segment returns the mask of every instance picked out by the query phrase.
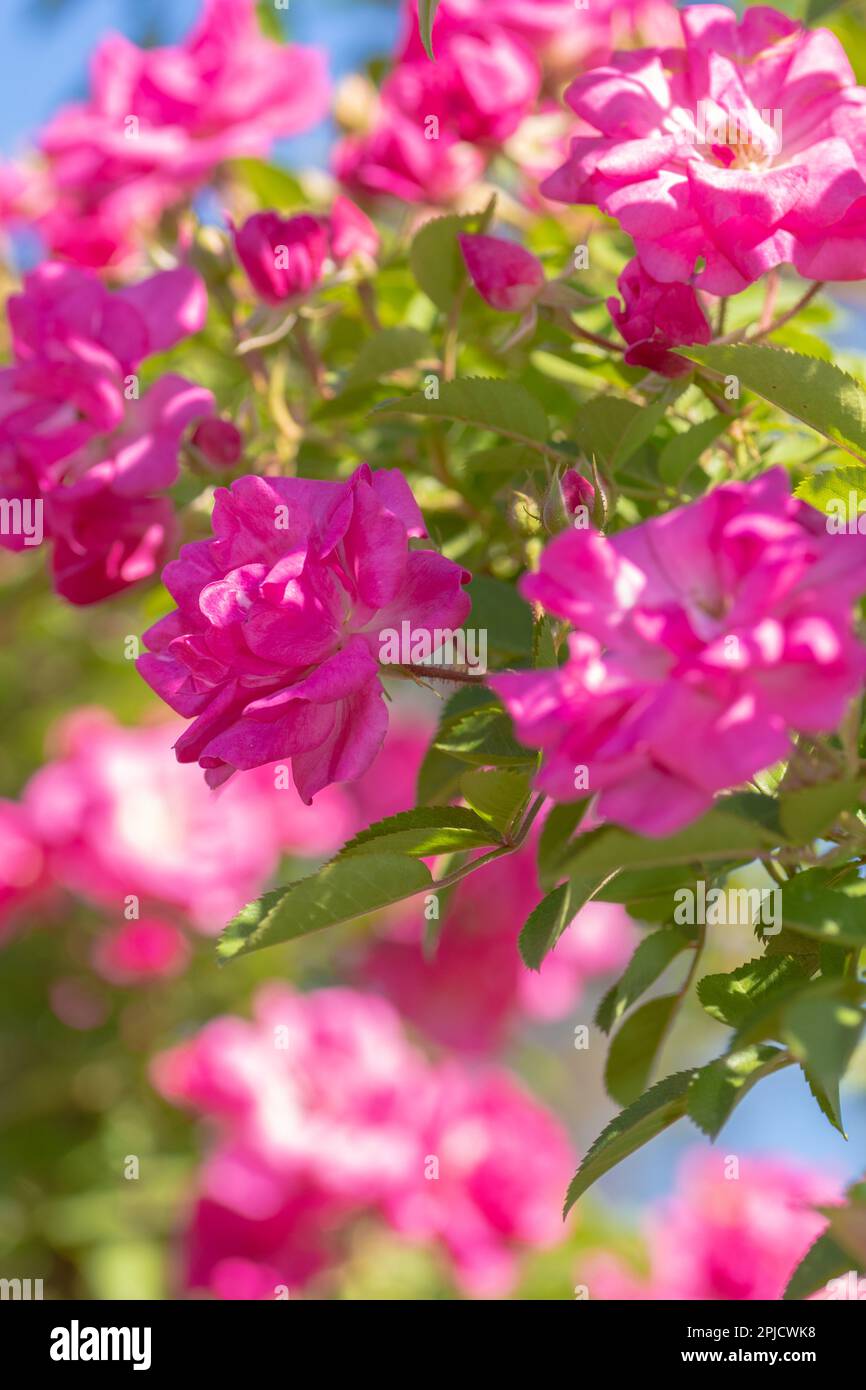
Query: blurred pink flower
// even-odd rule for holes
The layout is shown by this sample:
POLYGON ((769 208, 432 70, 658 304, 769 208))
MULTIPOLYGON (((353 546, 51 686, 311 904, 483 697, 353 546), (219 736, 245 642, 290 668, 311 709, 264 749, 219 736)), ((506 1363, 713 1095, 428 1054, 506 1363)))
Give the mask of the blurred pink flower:
POLYGON ((545 284, 544 268, 537 257, 515 242, 494 236, 462 234, 458 239, 471 280, 479 293, 493 308, 505 312, 520 313, 530 307, 545 284))
POLYGON ((10 925, 19 911, 36 901, 46 887, 45 864, 42 847, 26 810, 14 802, 0 799, 0 941, 8 934, 10 925))
POLYGON ((435 953, 429 958, 422 945, 426 926, 420 901, 397 915, 387 937, 375 943, 361 964, 362 977, 385 994, 413 1024, 438 1043, 470 1053, 489 1053, 501 1047, 519 1019, 554 1020, 566 1016, 579 1002, 587 980, 624 967, 635 944, 635 929, 625 910, 616 904, 591 903, 576 916, 538 972, 529 971, 520 958, 516 939, 540 895, 535 866, 535 846, 530 846, 472 874, 457 887, 445 912, 435 953))
POLYGON ((827 1224, 814 1207, 840 1200, 840 1183, 822 1172, 782 1157, 740 1158, 737 1178, 726 1176, 726 1159, 722 1154, 696 1150, 685 1159, 678 1173, 674 1195, 651 1208, 644 1227, 651 1271, 647 1280, 638 1277, 610 1256, 592 1258, 578 1274, 594 1300, 738 1301, 780 1299, 792 1272, 827 1224))
POLYGON ((363 257, 370 261, 375 260, 380 248, 380 237, 377 229, 369 217, 354 202, 342 195, 337 195, 334 200, 329 220, 330 249, 332 257, 338 265, 357 256, 363 257))
POLYGON ((567 162, 543 184, 543 193, 562 202, 595 204, 633 236, 640 265, 659 282, 691 282, 715 295, 736 294, 772 268, 790 261, 803 276, 815 279, 859 279, 866 275, 866 89, 858 87, 841 43, 826 30, 807 31, 789 17, 764 6, 748 9, 741 20, 725 5, 690 5, 679 13, 686 48, 651 48, 635 53, 617 53, 608 64, 577 78, 566 94, 571 108, 597 132, 574 139, 567 162))
POLYGON ((575 528, 556 537, 544 550, 539 571, 522 581, 523 596, 573 625, 569 661, 559 669, 497 675, 490 682, 505 702, 522 743, 545 750, 538 785, 558 801, 574 800, 587 783, 575 775, 582 769, 598 798, 597 813, 638 833, 669 834, 708 810, 717 792, 738 785, 789 753, 789 729, 815 733, 835 730, 866 673, 866 650, 853 633, 851 607, 866 588, 866 538, 855 534, 830 535, 823 514, 791 497, 787 475, 778 467, 749 482, 721 485, 697 501, 607 537, 575 528))
POLYGON ((611 297, 607 303, 613 321, 628 345, 624 360, 630 365, 643 366, 670 378, 686 374, 692 369, 690 363, 669 350, 677 346, 708 343, 712 335, 710 325, 691 284, 662 284, 653 280, 634 258, 620 274, 617 286, 623 301, 611 297))
POLYGON ((481 177, 486 161, 482 153, 444 128, 436 140, 427 137, 423 127, 386 102, 382 109, 380 120, 369 133, 349 136, 338 142, 333 155, 333 167, 337 178, 349 188, 372 195, 387 195, 405 202, 448 205, 481 177))
POLYGON ((230 469, 238 465, 243 453, 243 437, 237 427, 229 421, 219 418, 204 419, 196 428, 191 437, 191 443, 201 454, 208 467, 218 471, 230 469))
POLYGON ((423 520, 406 481, 398 471, 373 472, 363 464, 346 483, 248 476, 217 492, 213 516, 214 539, 187 544, 163 576, 179 607, 144 634, 150 651, 137 662, 141 674, 165 701, 193 722, 175 746, 180 762, 199 762, 212 786, 220 784, 236 770, 248 770, 281 758, 291 759, 294 781, 305 804, 330 783, 355 780, 369 768, 381 746, 389 723, 380 680, 381 634, 409 622, 414 637, 459 628, 468 614, 467 572, 432 550, 410 549, 409 539, 426 535, 423 520))
POLYGON ((109 982, 118 985, 132 985, 171 977, 181 973, 188 961, 189 947, 179 928, 172 923, 156 918, 150 918, 129 922, 99 936, 93 954, 93 963, 97 973, 109 982))
POLYGON ((454 1064, 435 1068, 410 1046, 390 1004, 344 988, 301 995, 271 985, 257 995, 254 1023, 227 1017, 207 1025, 198 1036, 157 1059, 153 1073, 156 1086, 169 1100, 189 1106, 215 1124, 218 1138, 201 1175, 200 1194, 188 1236, 188 1285, 232 1297, 273 1297, 277 1285, 302 1286, 337 1254, 343 1229, 353 1217, 375 1210, 410 1240, 440 1241, 451 1256, 458 1284, 469 1293, 504 1293, 513 1282, 519 1249, 552 1243, 560 1233, 559 1204, 572 1164, 571 1150, 558 1124, 505 1074, 491 1071, 472 1076, 454 1064))
POLYGON ((206 0, 200 19, 181 44, 143 50, 118 34, 105 38, 93 56, 90 93, 85 102, 65 108, 43 131, 41 141, 55 191, 55 202, 40 224, 51 248, 89 265, 111 264, 127 255, 137 232, 155 224, 162 212, 205 182, 222 162, 240 156, 266 156, 276 138, 306 130, 326 114, 329 90, 323 56, 317 51, 266 39, 259 26, 255 0, 206 0))
POLYGON ((83 710, 69 717, 60 728, 61 753, 33 776, 23 794, 23 804, 46 855, 51 878, 71 891, 122 914, 128 897, 138 897, 143 918, 169 907, 189 918, 198 931, 216 934, 233 914, 262 891, 283 853, 317 856, 335 849, 355 826, 355 812, 337 792, 330 792, 313 810, 303 807, 279 769, 264 768, 217 793, 211 792, 194 769, 177 764, 170 747, 183 728, 176 723, 129 729, 120 726, 101 710, 83 710))
MULTIPOLYGON (((10 297, 8 309, 15 364, 0 370, 0 496, 40 514, 40 539, 53 540, 56 590, 75 603, 94 603, 149 575, 164 561, 174 536, 173 508, 160 494, 176 481, 182 436, 190 425, 214 412, 212 394, 176 375, 168 373, 141 395, 136 369, 147 356, 164 351, 203 326, 207 308, 206 290, 196 273, 184 267, 160 273, 123 290, 110 293, 92 273, 47 262, 26 277, 22 293, 10 297)), ((0 538, 5 547, 19 550, 32 543, 23 525, 0 538)))

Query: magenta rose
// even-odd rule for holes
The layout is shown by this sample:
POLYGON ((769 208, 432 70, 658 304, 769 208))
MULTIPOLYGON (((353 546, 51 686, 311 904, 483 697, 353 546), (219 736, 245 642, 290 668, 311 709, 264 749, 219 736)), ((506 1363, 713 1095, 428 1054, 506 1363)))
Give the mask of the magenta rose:
POLYGON ((624 359, 628 364, 645 367, 669 377, 681 376, 690 370, 690 363, 669 350, 677 346, 710 342, 711 329, 693 288, 688 284, 662 284, 652 279, 635 259, 626 266, 617 281, 623 303, 615 298, 608 299, 608 311, 628 346, 624 359))
POLYGON ((523 596, 572 625, 569 662, 557 669, 499 675, 490 680, 512 714, 520 741, 545 751, 538 785, 558 801, 570 800, 598 792, 597 814, 645 835, 670 834, 709 809, 715 795, 789 755, 791 729, 814 734, 834 730, 866 676, 866 649, 853 633, 851 606, 866 589, 866 536, 828 534, 825 516, 790 496, 786 473, 776 468, 748 483, 723 484, 696 502, 607 537, 575 528, 555 538, 544 551, 539 572, 523 579, 523 596))
POLYGON ((200 763, 211 786, 224 782, 236 769, 247 770, 278 759, 291 759, 295 784, 305 803, 329 783, 360 778, 378 752, 389 723, 378 666, 383 632, 399 632, 407 621, 414 638, 424 633, 435 648, 436 633, 459 628, 469 612, 465 570, 435 552, 410 547, 410 539, 425 535, 423 520, 404 478, 398 471, 374 473, 363 464, 346 483, 246 476, 217 493, 213 517, 214 539, 188 544, 163 576, 179 607, 144 634, 150 651, 139 659, 140 674, 173 709, 194 721, 175 746, 179 761, 200 763))
POLYGON ((595 204, 633 236, 641 266, 658 281, 688 281, 702 260, 694 284, 715 295, 735 294, 773 268, 789 261, 808 278, 849 280, 866 276, 866 89, 859 87, 840 42, 826 30, 807 31, 789 17, 765 7, 748 8, 741 20, 725 5, 691 5, 680 13, 685 46, 616 53, 607 64, 577 78, 566 94, 567 103, 594 130, 573 140, 568 161, 542 185, 547 197, 566 202, 595 204))

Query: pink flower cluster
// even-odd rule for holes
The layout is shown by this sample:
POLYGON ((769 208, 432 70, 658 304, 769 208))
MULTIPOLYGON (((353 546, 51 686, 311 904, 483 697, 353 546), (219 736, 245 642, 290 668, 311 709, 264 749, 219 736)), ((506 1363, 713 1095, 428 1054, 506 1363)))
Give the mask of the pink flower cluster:
POLYGON ((259 27, 255 0, 206 0, 198 23, 178 46, 142 50, 118 34, 104 39, 93 57, 90 94, 85 102, 63 109, 42 134, 41 147, 48 164, 44 193, 47 205, 38 225, 52 252, 87 266, 113 265, 129 257, 143 228, 154 228, 165 210, 182 203, 228 158, 266 155, 276 138, 306 130, 326 114, 330 90, 323 59, 317 51, 267 40, 259 27))
POLYGON ((625 268, 617 281, 623 304, 615 298, 608 299, 608 308, 612 318, 628 345, 624 358, 629 365, 642 366, 669 377, 686 374, 690 369, 690 362, 670 350, 674 347, 710 342, 712 332, 692 284, 656 282, 635 258, 625 268))
POLYGON ((379 234, 370 219, 348 198, 338 195, 327 218, 304 213, 285 218, 273 210, 253 214, 233 235, 236 253, 256 294, 268 304, 276 305, 307 294, 320 283, 326 262, 330 258, 336 268, 357 256, 368 262, 377 256, 380 243, 379 234))
POLYGON ((726 1176, 724 1157, 697 1150, 688 1156, 679 1171, 674 1195, 652 1210, 644 1228, 650 1263, 649 1278, 640 1279, 612 1256, 596 1256, 577 1274, 594 1300, 716 1301, 779 1300, 795 1268, 826 1225, 825 1218, 813 1208, 840 1200, 839 1184, 820 1171, 777 1158, 742 1158, 737 1178, 726 1176))
POLYGON ((74 604, 88 604, 102 599, 155 572, 174 537, 174 509, 163 493, 178 477, 178 449, 187 426, 215 412, 211 393, 171 372, 143 391, 136 371, 142 361, 201 329, 208 309, 205 287, 196 274, 185 267, 163 272, 117 292, 109 292, 92 273, 47 261, 26 277, 23 292, 8 299, 14 363, 0 370, 0 493, 15 524, 3 529, 0 544, 20 550, 46 536, 52 540, 55 589, 74 604))
POLYGON ((545 751, 538 784, 557 801, 575 800, 585 772, 600 816, 652 837, 671 833, 709 809, 715 794, 740 783, 789 754, 791 729, 812 733, 833 731, 866 675, 866 649, 853 634, 851 605, 866 589, 866 537, 828 534, 823 515, 790 496, 787 474, 776 468, 747 483, 725 484, 693 503, 605 538, 589 530, 572 530, 555 538, 543 554, 539 572, 523 579, 523 596, 573 625, 568 662, 559 669, 498 675, 490 682, 504 700, 522 742, 545 751))
POLYGON ((280 1288, 303 1289, 340 1255, 339 1237, 353 1217, 375 1213, 408 1241, 438 1245, 449 1257, 458 1286, 471 1295, 499 1297, 513 1287, 520 1250, 551 1244, 561 1235, 561 1194, 573 1165, 569 1143, 558 1123, 505 1073, 492 1069, 472 1073, 456 1063, 432 1064, 408 1043, 397 1015, 388 1003, 342 988, 301 995, 270 985, 257 995, 252 1023, 230 1016, 210 1022, 197 1036, 156 1060, 154 1084, 168 1099, 192 1108, 216 1126, 217 1140, 205 1163, 186 1241, 186 1285, 224 1298, 273 1299, 280 1288))
POLYGON ((435 956, 427 958, 422 946, 424 924, 420 908, 401 914, 361 964, 361 977, 394 1002, 402 1014, 433 1040, 464 1052, 481 1053, 495 1050, 504 1043, 518 1020, 552 1021, 566 1016, 579 1002, 587 981, 623 968, 635 945, 636 930, 622 906, 598 902, 587 905, 575 918, 537 973, 527 970, 517 950, 517 935, 540 896, 535 865, 535 846, 529 846, 469 876, 456 888, 442 923, 435 956))
POLYGON ((19 906, 23 889, 47 883, 102 907, 113 922, 129 921, 98 943, 96 967, 111 978, 127 980, 173 971, 186 953, 175 923, 189 923, 204 934, 216 934, 233 914, 263 890, 284 852, 313 858, 332 851, 357 827, 357 812, 336 792, 324 796, 314 809, 303 807, 287 779, 288 768, 263 768, 214 795, 193 768, 180 766, 171 756, 171 745, 182 729, 176 724, 124 729, 102 710, 81 710, 68 717, 53 736, 57 755, 36 772, 23 791, 20 806, 4 803, 0 828, 0 905, 19 906))
POLYGON ((672 36, 673 10, 666 0, 598 0, 578 12, 572 0, 443 0, 437 10, 434 36, 435 64, 428 60, 418 30, 417 0, 406 0, 404 27, 393 70, 382 86, 380 110, 370 132, 345 138, 335 153, 335 173, 349 186, 373 194, 386 194, 411 203, 451 204, 480 177, 492 158, 538 109, 544 78, 574 65, 604 60, 616 44, 629 41, 638 31, 655 34, 662 42, 672 36))
POLYGON ((790 17, 763 6, 749 7, 740 21, 733 9, 714 4, 690 5, 680 12, 684 47, 658 47, 615 54, 608 63, 578 77, 565 95, 570 107, 589 127, 573 140, 568 160, 542 186, 549 199, 597 205, 632 235, 642 269, 657 282, 692 284, 715 295, 735 294, 775 267, 791 262, 805 278, 846 280, 866 277, 866 89, 858 87, 841 43, 826 30, 807 31, 790 17))
POLYGON ((213 516, 214 539, 183 546, 179 559, 167 566, 163 579, 179 606, 144 635, 150 651, 139 659, 140 674, 176 712, 194 721, 175 745, 180 762, 199 762, 212 786, 220 785, 237 769, 247 770, 281 759, 291 759, 295 785, 306 803, 331 782, 355 780, 365 772, 381 747, 389 723, 380 680, 380 634, 409 623, 414 637, 424 634, 433 649, 441 639, 435 633, 459 628, 468 614, 467 571, 432 550, 410 548, 410 539, 425 536, 424 522, 406 481, 398 471, 373 472, 364 464, 344 483, 286 478, 245 477, 217 493, 213 516))

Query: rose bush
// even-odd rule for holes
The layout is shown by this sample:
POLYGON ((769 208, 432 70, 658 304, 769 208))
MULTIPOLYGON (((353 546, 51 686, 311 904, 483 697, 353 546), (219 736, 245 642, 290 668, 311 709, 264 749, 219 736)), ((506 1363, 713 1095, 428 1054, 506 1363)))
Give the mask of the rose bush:
POLYGON ((866 433, 858 323, 838 319, 866 278, 866 26, 828 4, 814 23, 762 6, 498 0, 401 4, 394 52, 330 88, 325 55, 287 41, 277 12, 248 0, 207 1, 187 36, 148 49, 117 35, 98 44, 83 99, 55 113, 25 156, 0 168, 7 353, 0 374, 0 706, 8 736, 0 750, 0 1054, 12 1060, 0 1167, 27 1179, 4 1190, 0 1276, 37 1265, 52 1297, 563 1298, 726 1301, 839 1297, 862 1264, 865 810, 866 433), (328 115, 328 168, 286 168, 282 141, 328 115), (689 1127, 732 1152, 702 1150, 667 1177, 689 1127), (635 1242, 632 1192, 651 1195, 635 1242))

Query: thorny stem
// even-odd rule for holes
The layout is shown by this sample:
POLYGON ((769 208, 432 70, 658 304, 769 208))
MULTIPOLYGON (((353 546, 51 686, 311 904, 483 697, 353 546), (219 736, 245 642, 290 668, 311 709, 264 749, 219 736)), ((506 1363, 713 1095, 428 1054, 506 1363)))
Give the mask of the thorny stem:
MULTIPOLYGON (((510 840, 477 859, 472 861, 433 883, 432 890, 438 892, 454 885, 489 863, 512 854, 523 845, 536 818, 541 809, 546 798, 543 793, 539 793, 531 805, 519 828, 510 840)), ((429 887, 418 891, 431 891, 429 887)))
POLYGON ((809 290, 802 295, 792 308, 775 320, 765 329, 759 328, 758 333, 748 341, 754 341, 774 333, 799 314, 824 287, 825 281, 816 281, 811 286, 809 290))

